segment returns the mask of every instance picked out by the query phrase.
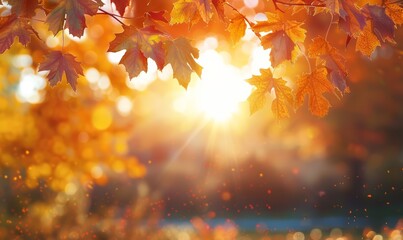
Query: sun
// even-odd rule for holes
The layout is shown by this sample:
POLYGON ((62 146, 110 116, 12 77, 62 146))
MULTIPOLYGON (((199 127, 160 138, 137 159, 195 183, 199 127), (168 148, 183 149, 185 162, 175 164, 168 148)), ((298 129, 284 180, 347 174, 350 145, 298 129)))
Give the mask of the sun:
POLYGON ((230 119, 239 109, 240 103, 245 101, 251 92, 251 87, 242 77, 241 70, 225 62, 225 56, 214 50, 201 51, 199 59, 200 64, 203 66, 203 70, 200 81, 196 82, 193 90, 194 92, 196 107, 202 111, 207 118, 219 122, 224 122, 230 119))
POLYGON ((252 41, 244 41, 240 47, 246 51, 243 54, 239 55, 225 51, 218 51, 218 40, 213 37, 208 37, 197 46, 200 51, 198 62, 203 68, 200 79, 194 73, 188 88, 185 94, 176 99, 173 107, 180 112, 186 113, 190 115, 196 114, 197 115, 201 114, 206 118, 216 123, 225 124, 237 114, 241 111, 241 103, 245 102, 251 93, 253 87, 245 80, 252 76, 259 74, 259 68, 266 68, 270 66, 269 55, 269 51, 263 49, 252 41), (239 64, 233 65, 236 60, 231 58, 241 58, 246 56, 245 66, 239 64))

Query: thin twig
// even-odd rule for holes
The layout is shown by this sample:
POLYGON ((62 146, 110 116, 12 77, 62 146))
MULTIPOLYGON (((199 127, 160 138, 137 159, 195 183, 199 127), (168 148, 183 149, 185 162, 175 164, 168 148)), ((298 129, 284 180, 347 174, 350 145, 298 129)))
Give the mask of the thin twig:
POLYGON ((256 33, 253 29, 254 23, 250 22, 249 19, 245 18, 247 17, 245 16, 241 13, 240 13, 238 9, 237 9, 229 3, 227 2, 223 2, 228 6, 243 18, 247 23, 256 36, 257 36, 260 40, 261 36, 257 31, 256 33))
POLYGON ((334 15, 335 14, 331 14, 331 19, 328 27, 326 32, 325 39, 326 40, 327 40, 329 32, 330 32, 330 29, 333 23, 334 15))
MULTIPOLYGON (((116 20, 116 21, 125 26, 127 25, 119 19, 118 19, 116 15, 108 12, 100 8, 99 7, 99 11, 100 11, 105 14, 110 16, 116 20)), ((120 15, 119 17, 121 17, 120 15)))
POLYGON ((326 7, 326 4, 317 4, 313 5, 315 4, 301 3, 290 3, 277 0, 273 0, 273 4, 274 2, 276 7, 277 4, 281 4, 289 6, 302 6, 319 7, 326 7))

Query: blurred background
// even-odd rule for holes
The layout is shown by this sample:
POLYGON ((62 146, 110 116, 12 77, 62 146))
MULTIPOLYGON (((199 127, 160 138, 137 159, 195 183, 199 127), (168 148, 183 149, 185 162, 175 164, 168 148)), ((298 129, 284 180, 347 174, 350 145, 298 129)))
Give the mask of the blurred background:
MULTIPOLYGON (((128 78, 123 66, 118 64, 123 53, 105 53, 116 32, 122 31, 121 27, 106 16, 87 17, 88 28, 81 39, 66 37, 64 45, 83 64, 85 76, 79 78, 77 93, 64 81, 53 88, 48 86, 43 72, 37 72, 37 65, 44 57, 47 48, 58 48, 62 44, 61 36, 52 36, 43 23, 38 22, 36 28, 45 43, 33 41, 27 50, 16 44, 0 57, 0 239, 291 239, 402 239, 403 217, 403 76, 402 68, 403 30, 396 30, 396 44, 379 47, 369 59, 355 52, 353 42, 344 50, 348 60, 350 93, 340 100, 330 98, 333 108, 325 118, 311 116, 306 106, 294 113, 289 120, 275 120, 270 110, 271 95, 265 109, 250 116, 247 98, 253 88, 244 80, 260 73, 258 69, 270 67, 269 50, 262 50, 256 37, 248 30, 244 38, 235 47, 230 45, 220 26, 194 27, 190 30, 185 25, 174 28, 179 36, 185 29, 200 53, 199 63, 204 69, 201 78, 194 75, 188 89, 182 88, 172 76, 170 65, 159 71, 153 61, 149 59, 149 70, 132 79, 128 78)), ((306 63, 302 58, 293 64, 287 63, 275 70, 273 75, 282 77, 292 86, 306 63)), ((308 20, 311 35, 322 34, 329 22, 328 15, 319 15, 308 20)), ((263 7, 261 2, 245 0, 233 4, 251 17, 263 7)), ((344 34, 335 30, 330 37, 337 44, 344 45, 344 34)), ((164 7, 155 3, 146 7, 160 9, 164 7)))

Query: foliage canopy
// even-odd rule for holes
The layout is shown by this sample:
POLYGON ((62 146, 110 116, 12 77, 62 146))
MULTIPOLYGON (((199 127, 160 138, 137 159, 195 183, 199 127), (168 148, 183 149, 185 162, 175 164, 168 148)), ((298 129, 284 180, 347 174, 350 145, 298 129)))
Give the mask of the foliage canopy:
POLYGON ((126 51, 120 61, 130 78, 138 76, 142 71, 147 71, 148 64, 147 59, 153 59, 160 71, 167 65, 172 66, 174 76, 183 87, 187 88, 193 72, 201 76, 202 68, 197 61, 199 54, 190 39, 202 38, 208 31, 219 33, 235 47, 247 29, 251 29, 258 39, 264 49, 270 49, 271 68, 261 70, 262 75, 254 76, 248 80, 256 88, 249 98, 251 113, 260 109, 266 101, 266 96, 274 89, 275 98, 272 103, 273 114, 278 118, 288 118, 290 110, 296 110, 305 102, 305 95, 309 95, 309 108, 314 115, 325 116, 331 106, 328 99, 332 95, 340 98, 349 91, 347 82, 349 78, 347 53, 357 51, 369 58, 381 44, 394 44, 395 31, 403 22, 403 12, 402 1, 384 0, 353 1, 349 0, 264 0, 252 11, 238 1, 208 0, 143 1, 127 0, 60 0, 9 0, 0 2, 0 53, 7 51, 16 39, 33 53, 40 53, 45 56, 34 59, 39 71, 48 71, 47 77, 51 86, 61 82, 64 76, 72 88, 76 91, 77 79, 83 72, 83 67, 92 67, 80 63, 71 49, 63 45, 49 48, 45 43, 46 37, 52 34, 61 38, 64 44, 65 35, 70 34, 78 45, 87 28, 88 19, 97 15, 103 15, 122 27, 122 32, 114 33, 115 38, 110 40, 106 52, 126 51), (282 78, 274 78, 272 72, 279 68, 289 68, 301 59, 306 62, 306 67, 291 82, 282 78), (258 12, 259 18, 253 18, 258 12), (225 28, 226 33, 219 32, 225 28))

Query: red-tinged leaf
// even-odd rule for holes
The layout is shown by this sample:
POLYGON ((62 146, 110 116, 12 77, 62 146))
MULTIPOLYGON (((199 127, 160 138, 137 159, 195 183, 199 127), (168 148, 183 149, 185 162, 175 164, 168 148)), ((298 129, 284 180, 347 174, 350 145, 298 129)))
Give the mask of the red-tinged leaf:
POLYGON ((49 25, 49 30, 53 32, 55 35, 64 28, 64 22, 66 22, 65 26, 73 36, 81 37, 86 27, 85 19, 84 14, 91 15, 91 16, 96 14, 100 6, 101 6, 99 2, 95 0, 65 0, 60 2, 58 6, 51 11, 47 17, 46 21, 49 25))
POLYGON ((127 49, 136 48, 147 58, 151 58, 157 63, 158 69, 162 70, 165 64, 165 60, 164 58, 165 54, 165 50, 162 44, 163 33, 158 30, 153 26, 149 26, 141 29, 138 29, 132 26, 123 26, 124 32, 117 34, 115 39, 111 43, 108 51, 115 52, 127 49))
POLYGON ((331 105, 327 99, 322 95, 325 93, 333 93, 333 87, 327 78, 327 72, 326 68, 319 68, 310 74, 306 74, 299 78, 297 82, 296 99, 296 107, 298 108, 303 105, 306 94, 309 96, 309 109, 314 115, 322 117, 326 115, 331 105))
POLYGON ((287 60, 291 60, 292 58, 292 51, 294 50, 295 46, 294 42, 291 39, 284 31, 277 31, 277 32, 269 34, 266 35, 262 37, 262 46, 266 49, 271 48, 270 57, 271 62, 273 67, 275 67, 281 63, 287 60))
POLYGON ((148 67, 147 60, 147 59, 140 50, 140 49, 136 47, 131 47, 133 48, 128 49, 122 58, 119 64, 123 64, 125 66, 126 70, 128 73, 130 78, 132 78, 138 76, 142 71, 146 72, 148 67))
POLYGON ((168 20, 164 17, 164 13, 165 15, 166 11, 149 11, 151 12, 146 12, 145 15, 149 18, 156 21, 159 21, 163 22, 168 23, 168 20))
POLYGON ((199 22, 201 18, 198 8, 196 4, 193 0, 179 0, 174 3, 174 4, 173 8, 170 14, 171 19, 170 20, 170 24, 174 24, 189 23, 192 25, 197 23, 199 22))
POLYGON ((227 28, 228 33, 229 31, 230 38, 232 43, 235 44, 244 36, 246 28, 247 27, 245 21, 244 17, 241 15, 237 15, 235 18, 231 19, 229 24, 227 28))
POLYGON ((11 12, 19 16, 28 17, 28 18, 34 16, 35 14, 35 10, 39 7, 38 0, 8 0, 8 4, 10 4, 12 8, 11 7, 11 12))
POLYGON ((208 23, 211 19, 213 15, 213 6, 211 0, 195 0, 199 13, 204 22, 208 23))
POLYGON ((326 0, 325 2, 327 9, 331 12, 329 13, 336 14, 340 15, 340 4, 339 0, 326 0))
POLYGON ((400 25, 403 24, 403 6, 398 4, 399 3, 392 4, 388 3, 385 7, 386 7, 386 13, 392 20, 396 25, 400 25))
POLYGON ((197 48, 192 47, 188 39, 183 38, 179 38, 172 41, 167 42, 167 47, 166 64, 170 63, 172 67, 173 71, 173 75, 185 89, 187 87, 190 81, 190 77, 192 72, 196 72, 200 77, 202 69, 200 65, 194 59, 199 57, 199 52, 197 48))
POLYGON ((29 43, 31 38, 31 34, 37 34, 30 24, 23 18, 19 18, 14 14, 3 17, 0 17, 0 53, 2 53, 11 47, 14 41, 15 37, 18 37, 19 42, 25 46, 29 43))
POLYGON ((47 77, 49 80, 51 86, 55 85, 62 80, 63 74, 65 74, 67 80, 70 85, 75 92, 76 89, 77 79, 79 75, 83 75, 83 71, 80 63, 76 61, 74 56, 70 54, 64 53, 60 51, 54 51, 47 56, 46 60, 41 63, 39 67, 39 71, 49 71, 47 77))
POLYGON ((250 84, 256 87, 256 88, 249 97, 248 100, 250 108, 250 113, 252 114, 261 109, 264 105, 267 99, 266 95, 273 89, 276 96, 272 103, 272 111, 277 119, 283 119, 289 117, 288 105, 291 105, 293 102, 293 97, 290 88, 286 86, 286 82, 282 79, 277 79, 273 78, 271 71, 268 69, 261 69, 261 75, 257 76, 252 76, 252 78, 247 80, 250 84))
POLYGON ((362 33, 358 36, 356 44, 356 50, 369 57, 373 52, 376 48, 378 46, 380 46, 380 42, 377 37, 373 32, 372 29, 372 25, 370 21, 365 28, 364 28, 362 33))
POLYGON ((352 36, 352 37, 356 38, 364 27, 366 22, 366 19, 364 14, 359 10, 353 0, 337 0, 335 1, 340 1, 339 20, 339 27, 341 27, 347 34, 352 36))
POLYGON ((332 46, 322 37, 315 37, 313 41, 308 50, 308 55, 313 58, 320 57, 325 60, 325 65, 329 70, 330 79, 334 86, 340 90, 341 94, 349 92, 346 82, 347 76, 347 72, 345 64, 345 59, 341 53, 337 49, 332 46))
POLYGON ((379 40, 385 42, 386 40, 392 42, 394 42, 393 37, 394 39, 394 27, 395 27, 394 23, 391 19, 386 13, 384 7, 377 6, 373 5, 366 5, 363 9, 371 19, 372 23, 373 31, 377 36, 379 40))
POLYGON ((111 3, 114 3, 116 7, 116 9, 122 17, 124 15, 126 7, 128 7, 130 2, 130 0, 111 0, 111 3))
POLYGON ((212 3, 217 13, 217 14, 222 21, 225 21, 226 17, 224 11, 224 6, 225 0, 212 0, 212 3))

